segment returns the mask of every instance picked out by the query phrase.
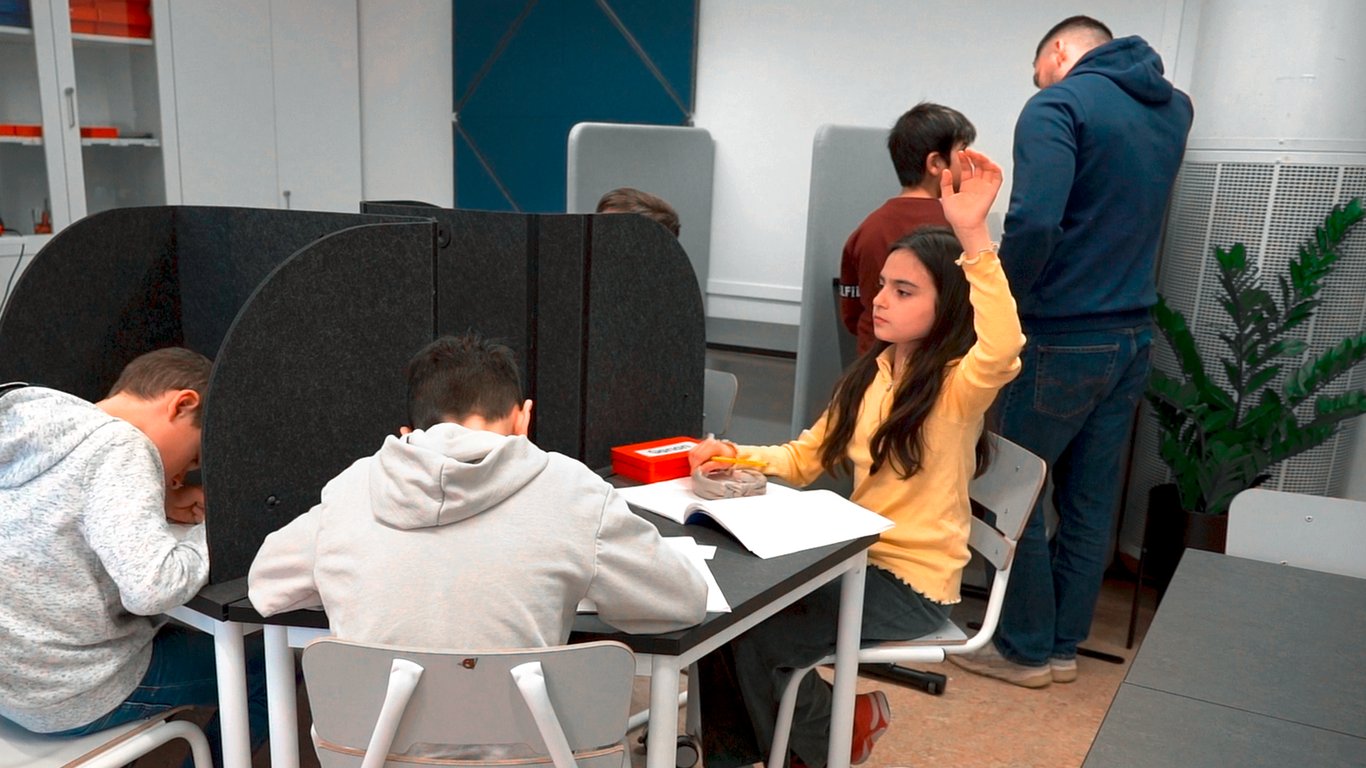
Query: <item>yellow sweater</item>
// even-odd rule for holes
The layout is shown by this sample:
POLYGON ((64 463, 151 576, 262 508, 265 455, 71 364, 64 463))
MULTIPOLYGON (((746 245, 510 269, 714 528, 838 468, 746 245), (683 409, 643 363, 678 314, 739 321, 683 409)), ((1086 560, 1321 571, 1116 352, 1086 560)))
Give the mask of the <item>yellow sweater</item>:
MULTIPOLYGON (((895 523, 870 549, 869 561, 893 573, 931 601, 948 604, 960 601, 961 570, 969 559, 968 544, 971 514, 968 487, 975 470, 975 446, 983 428, 984 416, 999 390, 1020 372, 1019 354, 1025 343, 1014 300, 997 257, 985 254, 977 263, 962 266, 970 285, 977 341, 964 357, 946 367, 944 388, 924 423, 922 469, 904 481, 893 468, 884 465, 876 475, 869 475, 871 437, 889 413, 893 397, 890 347, 878 358, 878 372, 865 393, 847 453, 854 469, 853 501, 888 518, 895 523)), ((795 440, 779 446, 739 446, 739 456, 767 462, 766 473, 803 487, 822 474, 818 451, 827 431, 827 413, 795 440)))

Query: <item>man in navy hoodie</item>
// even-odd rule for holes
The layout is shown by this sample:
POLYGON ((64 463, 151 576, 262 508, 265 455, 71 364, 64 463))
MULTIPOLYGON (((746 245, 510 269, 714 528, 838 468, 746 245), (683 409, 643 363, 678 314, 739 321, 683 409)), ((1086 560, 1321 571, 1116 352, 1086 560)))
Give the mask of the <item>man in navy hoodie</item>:
POLYGON ((1034 82, 1041 90, 1026 103, 1015 128, 1013 188, 1000 253, 1028 340, 1021 373, 998 397, 1002 434, 1045 459, 1051 471, 1059 521, 1054 541, 1048 542, 1041 507, 1031 516, 1018 549, 994 647, 950 660, 971 671, 1031 688, 1076 679, 1076 645, 1087 637, 1106 562, 1131 425, 1148 376, 1152 332, 1150 309, 1156 302, 1155 261, 1167 202, 1182 157, 1193 114, 1190 99, 1164 79, 1161 58, 1141 37, 1114 39, 1105 24, 1077 15, 1059 23, 1040 41, 1034 62, 1034 82))

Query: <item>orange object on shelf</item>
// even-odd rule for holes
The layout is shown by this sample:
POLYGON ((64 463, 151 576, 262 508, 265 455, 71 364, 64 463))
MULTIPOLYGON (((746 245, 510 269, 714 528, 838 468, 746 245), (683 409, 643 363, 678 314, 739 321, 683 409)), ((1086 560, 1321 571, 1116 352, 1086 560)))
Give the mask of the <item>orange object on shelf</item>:
POLYGON ((150 38, 152 26, 149 0, 97 0, 98 22, 99 33, 115 36, 150 38))
POLYGON ((4 136, 8 135, 10 136, 15 135, 14 128, 14 124, 0 124, 0 136, 4 136))
POLYGON ((80 129, 80 135, 84 138, 118 138, 119 134, 119 128, 112 126, 82 126, 80 129))
POLYGON ((41 137, 43 134, 42 126, 39 124, 12 124, 12 135, 26 137, 41 137))
POLYGON ((614 473, 642 482, 649 483, 683 477, 690 474, 688 452, 699 442, 695 438, 679 436, 611 448, 612 469, 614 473))
POLYGON ((70 6, 71 32, 79 34, 96 34, 99 16, 93 0, 85 2, 73 1, 70 6))

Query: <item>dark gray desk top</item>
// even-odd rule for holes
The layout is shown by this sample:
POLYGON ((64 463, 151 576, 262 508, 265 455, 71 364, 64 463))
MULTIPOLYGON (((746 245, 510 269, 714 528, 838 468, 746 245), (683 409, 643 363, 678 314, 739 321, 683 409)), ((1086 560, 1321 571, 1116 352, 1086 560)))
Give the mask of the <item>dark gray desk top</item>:
MULTIPOLYGON (((1187 549, 1124 683, 1366 739, 1366 580, 1187 549)), ((1366 744, 1362 744, 1356 765, 1366 765, 1366 744)))
MULTIPOLYGON (((733 610, 729 613, 710 613, 700 625, 675 632, 652 635, 632 635, 619 632, 592 615, 579 615, 574 626, 574 642, 595 639, 616 639, 639 653, 679 655, 738 622, 799 584, 870 546, 878 539, 875 535, 766 560, 754 557, 729 535, 714 529, 697 525, 682 526, 659 516, 637 510, 640 515, 655 524, 663 536, 693 536, 700 544, 717 546, 717 553, 709 565, 733 610)), ((212 616, 225 610, 225 618, 238 622, 326 628, 327 620, 324 612, 314 610, 294 611, 262 619, 246 598, 245 578, 236 591, 224 602, 209 601, 191 602, 190 607, 212 616)))
POLYGON ((1366 741, 1355 737, 1126 683, 1121 686, 1082 768, 1109 768, 1116 765, 1128 768, 1169 768, 1180 766, 1255 768, 1288 768, 1292 766, 1366 766, 1366 741))

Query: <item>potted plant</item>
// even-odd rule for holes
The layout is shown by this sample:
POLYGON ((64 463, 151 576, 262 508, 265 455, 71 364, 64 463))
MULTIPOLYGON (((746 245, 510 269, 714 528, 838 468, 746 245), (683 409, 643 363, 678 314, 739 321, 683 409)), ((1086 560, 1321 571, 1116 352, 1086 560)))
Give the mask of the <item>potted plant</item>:
MULTIPOLYGON (((1350 336, 1323 353, 1305 359, 1307 344, 1293 333, 1315 315, 1320 288, 1338 258, 1337 247, 1364 215, 1360 198, 1334 208, 1289 264, 1288 272, 1268 281, 1248 259, 1244 245, 1215 249, 1222 308, 1228 317, 1221 325, 1219 354, 1206 360, 1181 312, 1171 308, 1161 296, 1154 310, 1155 322, 1174 352, 1181 371, 1175 377, 1154 369, 1146 395, 1157 416, 1160 429, 1160 455, 1171 470, 1181 509, 1196 516, 1224 516, 1234 495, 1265 481, 1273 464, 1319 445, 1333 434, 1339 422, 1366 412, 1366 388, 1332 396, 1321 394, 1323 388, 1366 357, 1366 332, 1350 336), (1226 383, 1211 376, 1211 369, 1221 371, 1226 383)), ((1150 503, 1149 515, 1162 514, 1150 503)), ((1217 520, 1226 531, 1226 516, 1217 520)))

